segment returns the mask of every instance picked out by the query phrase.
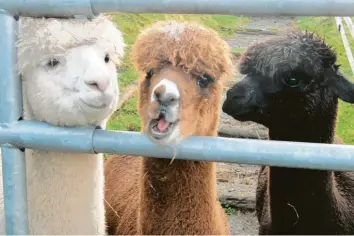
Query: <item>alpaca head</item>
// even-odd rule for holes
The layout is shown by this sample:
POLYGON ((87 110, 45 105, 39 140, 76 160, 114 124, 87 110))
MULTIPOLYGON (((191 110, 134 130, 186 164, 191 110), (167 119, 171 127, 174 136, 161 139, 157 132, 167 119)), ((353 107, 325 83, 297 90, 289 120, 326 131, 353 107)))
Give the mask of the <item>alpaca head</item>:
POLYGON ((312 33, 297 31, 282 36, 273 38, 250 46, 242 57, 240 63, 240 72, 246 76, 227 92, 227 97, 223 105, 223 111, 236 119, 243 121, 249 120, 257 122, 269 127, 282 125, 290 126, 296 122, 315 121, 331 113, 335 118, 337 97, 349 103, 354 103, 354 86, 340 73, 336 64, 336 54, 325 42, 312 33))
POLYGON ((232 69, 228 45, 212 30, 207 29, 197 24, 170 21, 168 22, 159 22, 142 33, 133 47, 133 58, 137 67, 141 73, 141 79, 139 85, 139 113, 142 119, 143 131, 155 142, 161 144, 176 143, 185 138, 192 135, 210 136, 216 135, 222 89, 222 82, 231 75, 232 69))
POLYGON ((124 44, 121 32, 116 28, 112 22, 102 17, 97 17, 91 21, 74 19, 58 19, 20 18, 20 38, 18 44, 18 61, 19 71, 22 76, 23 88, 25 119, 33 119, 43 121, 55 125, 66 126, 91 125, 103 125, 116 108, 119 96, 116 67, 123 55, 124 44))

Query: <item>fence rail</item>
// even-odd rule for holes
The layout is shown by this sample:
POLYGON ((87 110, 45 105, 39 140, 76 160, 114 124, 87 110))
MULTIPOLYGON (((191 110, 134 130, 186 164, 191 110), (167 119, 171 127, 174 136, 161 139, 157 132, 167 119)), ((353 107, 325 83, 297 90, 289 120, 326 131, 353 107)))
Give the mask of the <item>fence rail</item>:
MULTIPOLYGON (((116 12, 148 13, 213 14, 245 15, 330 16, 354 16, 354 0, 254 0, 250 1, 238 0, 170 0, 132 0, 126 1, 116 0, 0 0, 0 128, 0 144, 2 144, 2 153, 6 233, 27 235, 28 233, 25 160, 24 154, 18 147, 79 152, 104 152, 137 155, 148 155, 152 157, 173 157, 172 147, 163 147, 152 144, 143 134, 131 132, 119 132, 98 130, 94 127, 78 128, 62 128, 50 126, 40 122, 18 121, 22 115, 21 83, 16 71, 16 51, 15 44, 18 24, 13 16, 56 17, 69 17, 80 15, 91 17, 99 13, 116 12), (49 135, 55 133, 55 136, 49 135)), ((246 163, 250 164, 275 165, 290 167, 342 170, 354 170, 354 146, 288 142, 234 139, 209 137, 192 137, 178 145, 176 158, 186 159, 246 163)))
MULTIPOLYGON (((352 51, 346 32, 342 19, 342 17, 335 17, 337 28, 339 31, 340 32, 344 47, 347 57, 348 61, 352 71, 352 75, 354 75, 354 59, 352 51)), ((350 17, 344 17, 344 21, 345 21, 348 27, 349 32, 353 39, 354 39, 354 28, 352 20, 351 21, 350 17)))
POLYGON ((344 21, 345 21, 348 27, 349 31, 349 32, 354 40, 354 25, 351 18, 349 17, 344 17, 344 21))
POLYGON ((19 121, 8 126, 0 127, 0 143, 9 143, 17 147, 30 148, 46 150, 54 150, 64 152, 101 153, 117 153, 126 155, 145 156, 149 156, 159 158, 172 158, 190 160, 224 162, 234 162, 248 164, 268 165, 277 166, 347 171, 354 170, 354 146, 350 145, 319 144, 313 143, 280 141, 237 139, 238 138, 205 137, 193 136, 184 141, 176 147, 170 146, 162 146, 151 143, 145 134, 138 132, 112 131, 101 130, 94 127, 68 128, 63 128, 49 125, 41 122, 31 121, 19 121))
POLYGON ((263 15, 292 16, 354 16, 354 1, 350 0, 254 0, 247 1, 243 0, 148 0, 131 0, 127 1, 117 0, 19 0, 0 0, 0 9, 3 9, 15 15, 28 16, 37 16, 67 17, 77 15, 83 15, 91 17, 100 13, 117 12, 140 13, 163 13, 186 14, 215 14, 246 15, 252 16, 263 15))

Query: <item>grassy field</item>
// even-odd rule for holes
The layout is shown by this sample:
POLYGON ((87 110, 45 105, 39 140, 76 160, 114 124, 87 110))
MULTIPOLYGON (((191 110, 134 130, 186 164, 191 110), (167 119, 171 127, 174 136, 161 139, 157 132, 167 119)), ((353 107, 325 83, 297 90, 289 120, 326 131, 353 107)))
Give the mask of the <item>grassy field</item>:
MULTIPOLYGON (((235 34, 237 30, 236 26, 246 24, 248 23, 248 18, 244 17, 240 17, 220 15, 185 15, 163 14, 116 14, 112 16, 112 20, 115 21, 124 34, 124 39, 127 44, 126 52, 120 71, 119 81, 120 89, 123 92, 126 87, 133 82, 138 79, 138 73, 134 68, 130 60, 130 53, 131 46, 142 29, 148 27, 156 21, 165 20, 182 20, 198 22, 217 31, 221 35, 224 37, 229 37, 235 34)), ((137 97, 135 96, 128 101, 121 109, 114 114, 108 125, 107 129, 118 130, 140 131, 140 120, 136 110, 137 97)))
MULTIPOLYGON (((336 27, 335 18, 333 17, 301 17, 295 23, 302 29, 307 29, 311 31, 315 32, 320 35, 325 39, 327 43, 333 46, 337 53, 338 57, 338 63, 341 64, 341 71, 346 74, 348 78, 354 81, 349 63, 347 59, 345 51, 341 37, 336 27)), ((354 144, 354 105, 340 101, 339 106, 339 114, 337 128, 337 133, 342 140, 347 144, 354 144)), ((348 39, 350 44, 354 53, 354 41, 350 34, 348 30, 346 29, 348 39)))

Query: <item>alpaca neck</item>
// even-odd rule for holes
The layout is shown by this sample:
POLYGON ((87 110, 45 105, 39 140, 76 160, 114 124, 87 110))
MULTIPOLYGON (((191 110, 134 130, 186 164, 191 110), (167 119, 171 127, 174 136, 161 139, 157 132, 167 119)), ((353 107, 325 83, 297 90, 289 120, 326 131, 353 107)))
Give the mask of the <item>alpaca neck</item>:
MULTIPOLYGON (((103 158, 102 154, 91 154, 63 153, 51 151, 37 150, 26 149, 26 158, 28 201, 29 225, 31 234, 57 234, 61 235, 68 234, 89 234, 94 235, 101 234, 105 234, 104 207, 103 184, 104 186, 103 171, 103 158)), ((30 113, 26 108, 26 103, 24 112, 26 120, 32 120, 30 113)))
MULTIPOLYGON (((300 142, 325 143, 333 143, 334 138, 337 114, 338 98, 331 93, 331 91, 323 89, 319 91, 315 97, 307 98, 297 104, 297 103, 281 107, 284 112, 278 115, 276 119, 275 119, 267 125, 269 129, 269 138, 272 140, 278 140, 300 142), (317 103, 320 102, 323 104, 317 104, 312 100, 318 100, 317 103), (308 102, 311 105, 307 105, 308 102), (312 105, 313 102, 316 105, 312 105)), ((275 109, 274 113, 277 113, 277 107, 275 109)))
POLYGON ((176 160, 171 164, 169 159, 144 158, 142 161, 142 167, 141 172, 142 178, 142 186, 140 200, 141 207, 139 223, 141 227, 140 232, 146 234, 200 234, 211 231, 214 227, 216 214, 216 184, 215 163, 209 162, 204 162, 176 160), (207 222, 201 227, 199 223, 201 220, 207 222), (209 229, 204 227, 210 227, 209 229))
MULTIPOLYGON (((139 232, 145 234, 208 234, 215 233, 216 219, 218 217, 217 212, 216 175, 216 165, 212 162, 191 161, 181 160, 175 160, 171 163, 171 159, 146 158, 142 158, 141 169, 141 182, 139 224, 139 232)), ((215 136, 216 131, 210 134, 209 136, 215 136)))
MULTIPOLYGON (((333 191, 335 187, 333 183, 334 177, 333 171, 303 169, 274 167, 270 167, 268 174, 268 189, 270 197, 271 214, 275 216, 272 220, 273 226, 287 229, 299 227, 304 224, 312 222, 319 215, 328 215, 331 207, 334 207, 334 198, 333 191)), ((275 127, 269 127, 269 136, 271 140, 297 141, 302 142, 327 143, 332 143, 334 138, 335 127, 337 107, 337 101, 332 103, 332 108, 327 107, 317 112, 317 115, 297 123, 291 124, 287 123, 281 128, 279 124, 275 127)), ((308 227, 312 229, 317 227, 308 227)))

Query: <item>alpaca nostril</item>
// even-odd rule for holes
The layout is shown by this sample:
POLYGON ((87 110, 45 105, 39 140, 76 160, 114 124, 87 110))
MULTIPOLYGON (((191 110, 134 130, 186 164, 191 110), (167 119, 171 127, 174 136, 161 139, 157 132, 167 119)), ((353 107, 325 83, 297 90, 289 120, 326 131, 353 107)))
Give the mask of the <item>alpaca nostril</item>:
POLYGON ((98 84, 95 82, 90 81, 86 81, 85 83, 90 86, 95 87, 99 88, 98 87, 98 84))
POLYGON ((162 96, 161 92, 157 91, 155 91, 154 95, 156 99, 159 103, 167 104, 171 104, 178 101, 180 99, 174 94, 163 94, 162 96))
POLYGON ((166 115, 166 112, 163 110, 162 109, 159 115, 158 119, 165 119, 166 115))
POLYGON ((157 100, 160 104, 169 105, 173 105, 177 102, 179 101, 179 97, 178 97, 174 94, 170 93, 164 94, 162 95, 158 93, 158 95, 155 95, 157 100))
POLYGON ((157 100, 160 100, 161 94, 159 91, 155 91, 155 93, 154 94, 157 100))
POLYGON ((236 100, 241 99, 245 96, 243 94, 237 93, 235 93, 230 91, 228 92, 227 93, 226 100, 236 100))
POLYGON ((86 83, 89 87, 100 90, 101 91, 105 91, 109 84, 109 80, 87 80, 86 82, 85 80, 85 85, 86 83))
POLYGON ((164 85, 162 85, 158 86, 158 87, 154 89, 154 95, 157 101, 161 102, 162 95, 165 93, 166 89, 164 85))

